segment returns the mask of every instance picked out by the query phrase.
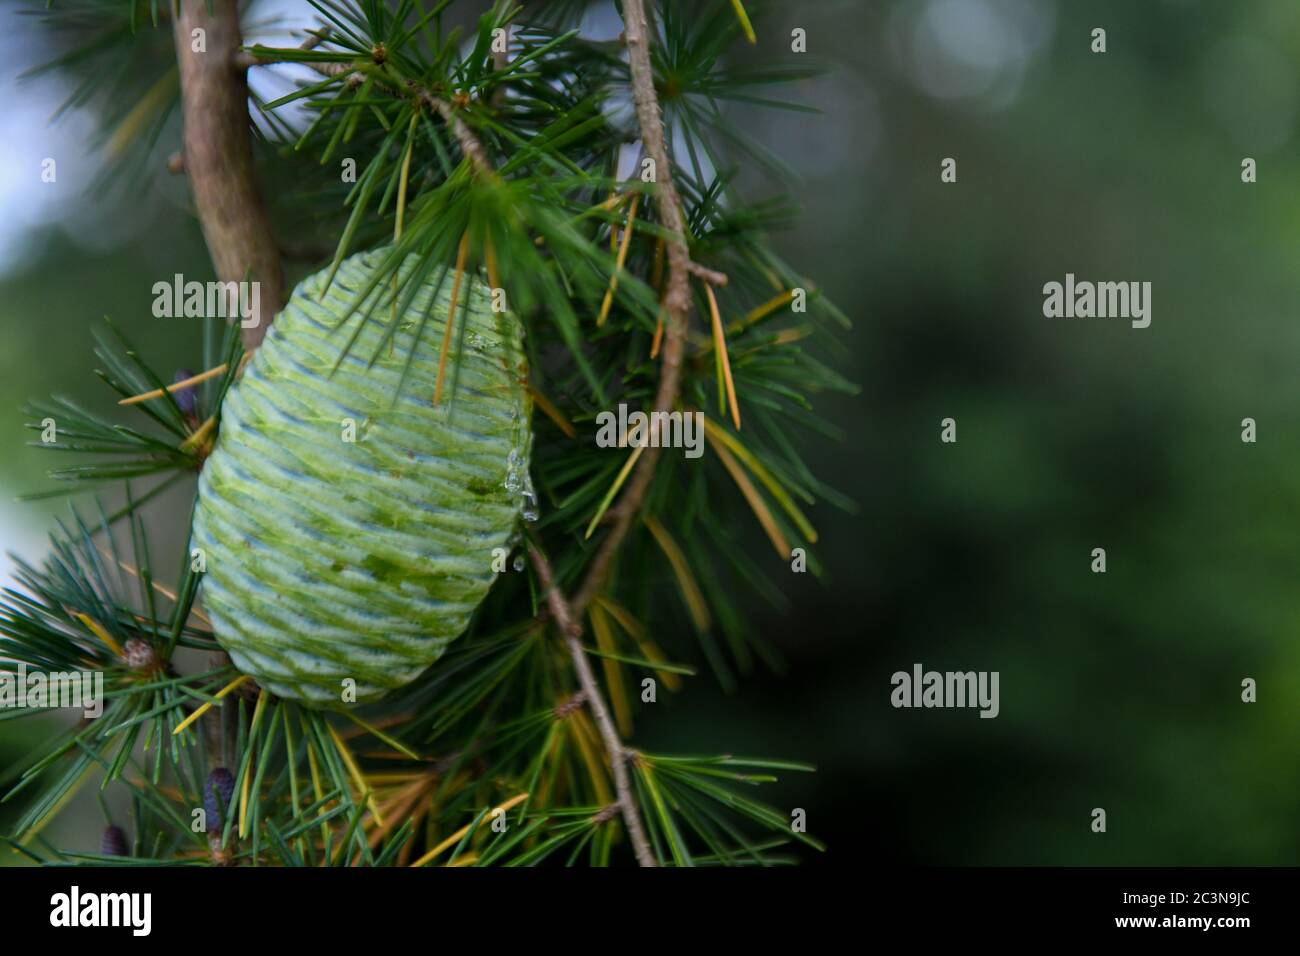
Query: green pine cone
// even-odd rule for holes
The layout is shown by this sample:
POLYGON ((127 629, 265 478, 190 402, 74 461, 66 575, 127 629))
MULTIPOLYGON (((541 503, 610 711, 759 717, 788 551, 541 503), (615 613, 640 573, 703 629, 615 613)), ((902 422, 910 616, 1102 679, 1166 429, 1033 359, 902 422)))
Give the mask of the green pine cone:
MULTIPOLYGON (((342 704, 347 678, 355 681, 356 701, 373 699, 416 678, 462 632, 493 581, 493 549, 513 546, 522 516, 535 506, 529 475, 531 409, 521 325, 512 314, 491 312, 488 289, 467 275, 461 287, 441 403, 432 404, 452 282, 444 282, 417 342, 416 336, 435 289, 430 280, 401 319, 394 343, 380 345, 389 309, 381 305, 368 320, 359 310, 340 326, 338 320, 377 268, 383 251, 359 254, 345 261, 322 299, 326 272, 300 283, 242 376, 225 397, 218 440, 201 473, 191 545, 204 551, 203 601, 218 640, 238 668, 277 696, 328 706, 342 704), (335 373, 330 372, 359 325, 357 340, 335 373), (347 441, 348 421, 354 423, 355 441, 347 441)), ((403 279, 417 261, 411 256, 402 267, 403 279)))

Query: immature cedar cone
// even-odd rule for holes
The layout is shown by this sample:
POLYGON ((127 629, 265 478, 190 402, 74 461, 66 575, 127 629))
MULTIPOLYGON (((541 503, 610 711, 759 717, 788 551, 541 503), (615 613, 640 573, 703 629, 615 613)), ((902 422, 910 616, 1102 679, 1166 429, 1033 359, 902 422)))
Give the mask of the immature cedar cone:
POLYGON ((130 855, 129 845, 125 834, 122 829, 114 825, 110 825, 102 832, 100 848, 101 855, 121 857, 126 857, 130 855))
MULTIPOLYGON (((219 438, 201 473, 192 544, 206 552, 203 599, 218 641, 239 669, 279 697, 338 707, 354 680, 356 701, 374 699, 415 679, 462 632, 493 581, 494 549, 511 550, 524 516, 536 508, 529 475, 531 402, 520 322, 510 313, 492 311, 490 291, 468 274, 460 284, 440 402, 433 402, 453 281, 436 282, 443 269, 430 268, 388 343, 382 339, 392 311, 386 304, 339 319, 377 274, 384 250, 347 258, 327 291, 323 272, 301 283, 221 408, 219 438)), ((419 263, 412 255, 401 267, 399 285, 419 263)), ((385 278, 377 291, 393 288, 385 278)))
POLYGON ((222 766, 212 770, 208 777, 203 796, 204 803, 206 831, 211 834, 219 833, 224 825, 222 811, 230 808, 234 796, 235 780, 230 771, 222 766))
MULTIPOLYGON (((193 418, 197 413, 197 406, 198 396, 195 388, 191 387, 171 393, 178 408, 185 415, 193 418)), ((194 373, 188 369, 179 369, 175 375, 174 382, 180 382, 192 377, 194 373)))

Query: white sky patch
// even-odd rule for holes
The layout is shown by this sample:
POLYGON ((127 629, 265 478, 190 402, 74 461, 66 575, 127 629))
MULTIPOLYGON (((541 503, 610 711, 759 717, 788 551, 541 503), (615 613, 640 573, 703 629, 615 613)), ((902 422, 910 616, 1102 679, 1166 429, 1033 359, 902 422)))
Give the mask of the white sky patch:
POLYGON ((31 241, 30 232, 42 226, 67 223, 77 214, 85 186, 97 169, 96 158, 87 154, 87 143, 96 131, 96 121, 86 111, 71 111, 51 126, 50 118, 73 89, 69 81, 51 75, 19 82, 18 75, 52 56, 38 21, 8 6, 0 9, 0 63, 6 65, 0 75, 0 155, 0 277, 22 270, 41 249, 31 241), (43 160, 55 159, 56 182, 42 183, 43 160))
MULTIPOLYGON (((74 89, 74 79, 56 72, 20 81, 19 75, 55 56, 46 27, 35 17, 22 15, 12 6, 0 7, 0 101, 5 105, 0 111, 0 278, 22 272, 41 252, 43 244, 33 241, 33 234, 42 228, 57 227, 81 246, 97 251, 113 247, 133 235, 147 218, 136 203, 133 215, 120 215, 120 197, 96 197, 89 188, 106 164, 101 152, 91 146, 100 129, 102 103, 93 97, 87 105, 70 109, 52 123, 53 115, 74 89), (42 182, 43 161, 54 159, 56 179, 53 183, 42 182)), ((320 26, 320 18, 305 0, 261 0, 248 18, 247 41, 279 46, 298 46, 302 40, 301 29, 320 26)), ((287 64, 251 70, 250 84, 264 100, 280 97, 294 88, 293 79, 299 77, 315 82, 321 77, 305 66, 287 64)), ((304 108, 295 102, 276 112, 297 128, 305 128, 304 108)), ((161 201, 156 194, 146 201, 161 201)))
POLYGON ((19 502, 14 502, 8 494, 0 493, 0 588, 16 587, 14 574, 16 567, 10 553, 21 555, 28 564, 38 567, 48 550, 48 537, 38 520, 40 515, 32 506, 19 502))
MULTIPOLYGON (((325 25, 317 11, 305 0, 260 0, 245 21, 245 45, 262 44, 269 47, 284 48, 299 47, 307 38, 307 31, 319 29, 325 25)), ((296 63, 281 63, 251 68, 248 75, 250 91, 263 102, 273 101, 302 86, 321 82, 324 77, 307 65, 296 63)), ((272 111, 277 120, 299 133, 304 132, 316 114, 306 106, 305 99, 293 101, 272 111)), ((274 129, 256 106, 250 102, 250 109, 255 120, 263 131, 268 133, 274 129)))

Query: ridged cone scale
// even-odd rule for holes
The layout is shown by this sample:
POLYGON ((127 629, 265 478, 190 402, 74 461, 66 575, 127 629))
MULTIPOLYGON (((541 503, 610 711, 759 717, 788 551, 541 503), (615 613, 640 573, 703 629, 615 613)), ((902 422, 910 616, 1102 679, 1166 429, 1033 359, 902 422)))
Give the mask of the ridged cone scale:
MULTIPOLYGON (((510 312, 493 312, 488 288, 467 274, 461 284, 441 402, 433 401, 452 282, 437 287, 435 268, 401 317, 393 342, 380 346, 391 307, 358 310, 340 325, 339 320, 374 274, 384 249, 345 259, 327 291, 325 271, 303 280, 222 406, 218 439, 201 472, 191 545, 205 552, 201 597, 218 641, 238 668, 278 697, 342 707, 350 678, 361 703, 413 681, 464 629, 495 578, 494 549, 510 549, 518 536, 522 514, 535 507, 529 475, 531 405, 521 323, 510 312), (355 333, 356 340, 340 364, 337 359, 355 333)), ((410 256, 399 273, 404 280, 418 262, 410 256)))

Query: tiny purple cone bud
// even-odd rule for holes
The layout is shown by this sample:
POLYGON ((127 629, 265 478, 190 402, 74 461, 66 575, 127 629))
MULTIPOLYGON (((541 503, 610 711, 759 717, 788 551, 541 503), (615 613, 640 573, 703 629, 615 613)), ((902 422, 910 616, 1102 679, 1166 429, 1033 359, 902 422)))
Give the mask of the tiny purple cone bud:
POLYGON ((101 837, 100 851, 102 855, 109 856, 125 857, 130 855, 127 839, 122 829, 114 825, 110 825, 104 831, 101 837))
MULTIPOLYGON (((188 416, 193 416, 197 414, 197 395, 194 387, 173 392, 172 395, 178 407, 182 413, 188 416)), ((187 369, 178 369, 174 378, 174 382, 179 382, 192 377, 194 373, 187 369)))
POLYGON ((220 766, 210 772, 203 796, 207 833, 219 833, 223 827, 222 811, 229 808, 234 797, 235 780, 229 770, 220 766))

